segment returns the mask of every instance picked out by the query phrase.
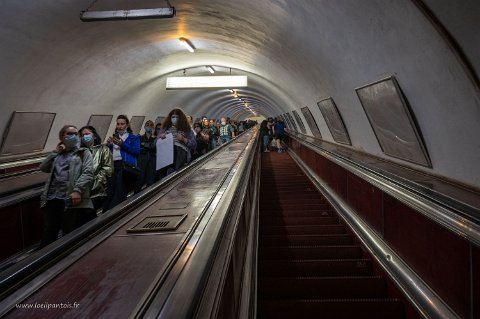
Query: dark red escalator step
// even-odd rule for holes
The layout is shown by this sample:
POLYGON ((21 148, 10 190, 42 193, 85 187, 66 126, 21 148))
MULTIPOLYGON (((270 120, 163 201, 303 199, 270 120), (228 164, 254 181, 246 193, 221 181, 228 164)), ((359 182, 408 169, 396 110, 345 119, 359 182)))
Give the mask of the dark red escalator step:
POLYGON ((331 208, 329 204, 321 203, 313 203, 311 204, 307 202, 291 203, 287 203, 283 204, 278 202, 266 203, 261 202, 259 207, 261 212, 265 210, 276 210, 280 209, 285 210, 292 210, 296 211, 307 210, 318 209, 323 210, 327 210, 331 208))
POLYGON ((260 218, 264 217, 282 217, 280 216, 287 217, 319 217, 317 216, 325 217, 334 216, 333 211, 329 209, 325 210, 326 209, 318 209, 304 210, 300 211, 293 209, 289 210, 269 209, 260 209, 260 218))
POLYGON ((266 194, 266 198, 262 199, 262 203, 281 202, 291 203, 290 202, 296 203, 311 202, 313 203, 328 204, 328 203, 325 198, 321 197, 317 194, 307 195, 291 196, 287 196, 287 192, 284 196, 284 194, 274 193, 276 194, 270 193, 272 194, 266 194))
POLYGON ((302 225, 332 225, 339 224, 339 220, 338 217, 331 217, 327 216, 323 217, 321 215, 312 217, 309 216, 305 217, 301 216, 295 217, 277 217, 264 215, 260 215, 260 225, 278 226, 287 225, 285 226, 302 225))
POLYGON ((400 319, 404 318, 404 310, 403 305, 398 299, 347 299, 337 300, 282 300, 278 301, 272 300, 260 300, 258 308, 258 318, 267 319, 273 318, 277 319, 284 318, 292 318, 296 319, 309 318, 336 319, 400 319))
POLYGON ((345 233, 345 227, 342 225, 311 225, 289 226, 266 226, 260 225, 260 232, 262 235, 289 234, 287 235, 316 234, 341 234, 345 233))
POLYGON ((386 288, 385 278, 380 276, 366 276, 362 277, 304 277, 300 278, 292 277, 264 277, 259 279, 258 284, 258 295, 259 299, 324 299, 371 298, 385 298, 387 293, 386 288))
POLYGON ((373 274, 371 261, 367 259, 339 260, 266 260, 260 259, 258 265, 258 270, 259 276, 282 277, 320 277, 343 276, 368 276, 373 274))
POLYGON ((295 245, 349 245, 353 244, 353 239, 351 235, 345 234, 333 234, 329 235, 261 235, 259 238, 259 247, 268 246, 279 246, 286 245, 284 246, 295 245))
POLYGON ((316 206, 325 205, 321 207, 327 207, 330 205, 325 201, 323 200, 318 198, 305 200, 291 199, 287 199, 279 198, 281 199, 262 200, 260 207, 264 207, 268 206, 275 207, 282 206, 280 207, 291 206, 296 207, 298 210, 298 207, 311 206, 315 205, 316 206))
POLYGON ((284 246, 280 247, 271 246, 260 248, 259 259, 284 259, 282 260, 290 259, 298 260, 313 259, 358 259, 362 257, 362 249, 358 246, 284 246))

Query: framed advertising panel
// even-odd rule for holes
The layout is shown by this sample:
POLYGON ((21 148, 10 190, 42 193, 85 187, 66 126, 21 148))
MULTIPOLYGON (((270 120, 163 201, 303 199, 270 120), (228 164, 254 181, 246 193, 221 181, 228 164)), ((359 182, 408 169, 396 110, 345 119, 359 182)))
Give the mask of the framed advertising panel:
POLYGON ((322 138, 322 136, 317 124, 311 112, 307 106, 301 108, 301 112, 302 112, 310 128, 312 133, 315 137, 322 138))
POLYGON ((87 124, 94 127, 102 140, 102 142, 105 141, 113 116, 114 115, 91 115, 87 124))
POLYGON ((286 114, 284 114, 283 113, 282 118, 287 128, 292 129, 292 127, 286 114))
POLYGON ((342 118, 334 101, 331 97, 326 99, 318 102, 317 104, 322 114, 335 142, 344 144, 351 145, 350 139, 342 118))
POLYGON ((368 118, 383 152, 387 155, 404 160, 425 166, 431 167, 431 163, 418 126, 415 120, 414 115, 407 102, 395 78, 393 76, 356 89, 357 94, 368 118))
POLYGON ((294 131, 298 131, 297 125, 296 124, 293 118, 289 112, 286 113, 288 119, 289 119, 291 126, 292 127, 294 131))
POLYGON ((287 114, 284 114, 281 116, 287 128, 291 129, 291 125, 286 115, 287 114))
POLYGON ((145 119, 145 116, 132 116, 132 118, 130 120, 130 126, 133 132, 133 134, 138 135, 143 127, 143 123, 145 119))
POLYGON ((305 134, 306 134, 306 129, 303 122, 300 117, 298 113, 296 112, 298 111, 293 110, 292 112, 299 126, 302 133, 305 134))
POLYGON ((13 155, 30 153, 43 151, 53 123, 56 115, 56 113, 43 112, 18 112, 14 111, 4 133, 0 151, 0 155, 13 155))

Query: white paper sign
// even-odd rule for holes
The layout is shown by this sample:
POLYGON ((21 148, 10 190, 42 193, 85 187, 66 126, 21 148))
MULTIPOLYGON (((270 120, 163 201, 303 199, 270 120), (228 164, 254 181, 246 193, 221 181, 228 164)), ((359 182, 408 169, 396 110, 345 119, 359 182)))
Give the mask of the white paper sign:
POLYGON ((173 163, 174 157, 174 153, 173 134, 167 134, 165 139, 157 139, 156 146, 156 170, 163 168, 173 163))

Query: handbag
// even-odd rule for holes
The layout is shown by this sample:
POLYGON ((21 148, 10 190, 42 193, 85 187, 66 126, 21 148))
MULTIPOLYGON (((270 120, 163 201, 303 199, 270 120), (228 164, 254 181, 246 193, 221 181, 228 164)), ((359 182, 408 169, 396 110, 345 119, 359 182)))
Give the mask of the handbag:
POLYGON ((141 171, 137 166, 124 163, 122 173, 123 171, 124 176, 131 179, 135 179, 140 176, 142 172, 141 171))

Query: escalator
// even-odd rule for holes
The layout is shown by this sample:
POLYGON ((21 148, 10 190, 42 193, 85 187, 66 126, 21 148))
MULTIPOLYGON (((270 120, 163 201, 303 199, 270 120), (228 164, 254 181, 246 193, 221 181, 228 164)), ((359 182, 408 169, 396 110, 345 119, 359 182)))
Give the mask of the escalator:
POLYGON ((364 251, 331 207, 287 153, 265 153, 262 157, 259 228, 257 318, 387 318, 392 319, 405 317, 404 305, 400 300, 389 297, 386 278, 375 268, 373 261, 364 251))

